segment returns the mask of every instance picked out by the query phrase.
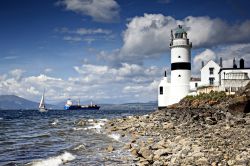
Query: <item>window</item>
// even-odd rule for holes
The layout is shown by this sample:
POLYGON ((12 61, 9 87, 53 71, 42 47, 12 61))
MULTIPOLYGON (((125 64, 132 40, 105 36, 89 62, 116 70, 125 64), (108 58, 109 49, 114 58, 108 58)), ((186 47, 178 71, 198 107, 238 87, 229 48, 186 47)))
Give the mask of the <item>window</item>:
POLYGON ((231 87, 231 92, 236 92, 237 90, 237 88, 235 87, 231 87))
POLYGON ((178 58, 181 58, 181 56, 178 56, 178 58))
POLYGON ((181 77, 181 75, 178 75, 178 77, 181 77))
POLYGON ((210 85, 214 85, 214 78, 209 77, 211 78, 209 78, 209 83, 210 85))
POLYGON ((195 87, 197 88, 198 87, 198 83, 195 83, 195 87))
POLYGON ((214 73, 214 68, 209 68, 210 75, 213 75, 214 73))
POLYGON ((163 87, 161 86, 159 90, 160 91, 160 95, 164 94, 163 93, 163 87))

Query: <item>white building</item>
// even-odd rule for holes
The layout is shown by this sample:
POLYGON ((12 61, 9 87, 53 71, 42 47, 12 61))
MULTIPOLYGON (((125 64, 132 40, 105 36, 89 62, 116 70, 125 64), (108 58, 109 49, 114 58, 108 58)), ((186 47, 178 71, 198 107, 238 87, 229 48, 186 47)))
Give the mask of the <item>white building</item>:
POLYGON ((170 84, 167 79, 166 70, 164 76, 162 79, 159 85, 158 92, 158 106, 163 107, 167 105, 167 100, 169 93, 171 84, 170 86, 170 84))
POLYGON ((232 94, 239 90, 241 88, 247 85, 250 80, 250 68, 245 68, 244 65, 244 60, 242 59, 240 59, 240 63, 239 68, 237 66, 234 58, 233 64, 233 68, 221 68, 218 74, 220 78, 220 90, 223 91, 227 92, 230 94, 232 94))
POLYGON ((250 68, 245 68, 244 65, 244 60, 240 59, 239 63, 239 67, 237 67, 235 59, 234 58, 232 68, 223 68, 222 61, 222 59, 220 59, 220 65, 219 65, 211 59, 206 65, 202 67, 201 72, 201 82, 199 86, 199 87, 203 87, 207 89, 205 91, 201 89, 202 90, 199 91, 207 93, 211 91, 209 90, 218 91, 224 91, 230 93, 228 94, 232 94, 241 88, 247 85, 247 84, 250 80, 250 68))
POLYGON ((191 76, 190 85, 190 92, 196 92, 198 87, 201 86, 201 82, 200 78, 192 78, 191 76))
MULTIPOLYGON (((218 74, 221 68, 221 66, 216 63, 212 60, 210 60, 204 67, 202 64, 201 73, 201 81, 200 86, 219 86, 220 78, 219 79, 219 74, 218 74)), ((202 63, 203 65, 203 62, 202 63)))
POLYGON ((172 104, 177 103, 183 98, 190 92, 190 88, 191 66, 191 52, 192 44, 187 37, 187 34, 185 30, 179 25, 174 34, 174 36, 172 30, 171 33, 171 41, 170 45, 171 53, 171 80, 170 84, 167 80, 166 74, 165 76, 161 81, 158 88, 158 108, 165 107, 172 104))

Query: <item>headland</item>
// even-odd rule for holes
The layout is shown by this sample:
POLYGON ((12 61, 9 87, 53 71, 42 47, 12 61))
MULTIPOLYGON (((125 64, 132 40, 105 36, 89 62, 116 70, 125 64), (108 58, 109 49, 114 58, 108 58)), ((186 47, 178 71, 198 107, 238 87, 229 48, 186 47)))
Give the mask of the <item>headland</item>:
POLYGON ((134 158, 133 159, 136 165, 152 165, 156 166, 171 165, 211 165, 215 166, 220 165, 250 165, 250 113, 249 107, 250 95, 250 83, 243 90, 232 96, 227 96, 223 93, 219 92, 214 92, 193 97, 188 96, 179 103, 143 116, 132 116, 110 120, 105 126, 105 132, 112 134, 117 134, 129 141, 124 144, 124 150, 130 151, 134 158))

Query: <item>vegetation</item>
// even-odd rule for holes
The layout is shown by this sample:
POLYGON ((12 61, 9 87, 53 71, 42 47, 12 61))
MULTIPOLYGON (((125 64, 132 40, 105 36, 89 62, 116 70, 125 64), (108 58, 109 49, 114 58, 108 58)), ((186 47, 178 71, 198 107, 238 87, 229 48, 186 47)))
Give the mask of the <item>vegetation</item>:
POLYGON ((194 96, 187 96, 183 99, 186 100, 192 101, 196 100, 200 101, 201 100, 208 100, 223 101, 228 99, 232 97, 232 96, 225 95, 227 94, 224 92, 220 92, 212 91, 209 93, 202 93, 198 95, 194 96))

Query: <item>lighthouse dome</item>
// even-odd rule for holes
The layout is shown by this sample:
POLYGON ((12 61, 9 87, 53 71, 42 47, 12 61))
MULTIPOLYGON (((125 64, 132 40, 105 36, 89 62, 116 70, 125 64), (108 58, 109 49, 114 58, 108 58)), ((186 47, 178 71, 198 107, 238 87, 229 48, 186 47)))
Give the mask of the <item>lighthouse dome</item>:
POLYGON ((182 37, 186 38, 187 32, 183 29, 181 25, 179 25, 175 32, 175 38, 184 38, 182 37))

